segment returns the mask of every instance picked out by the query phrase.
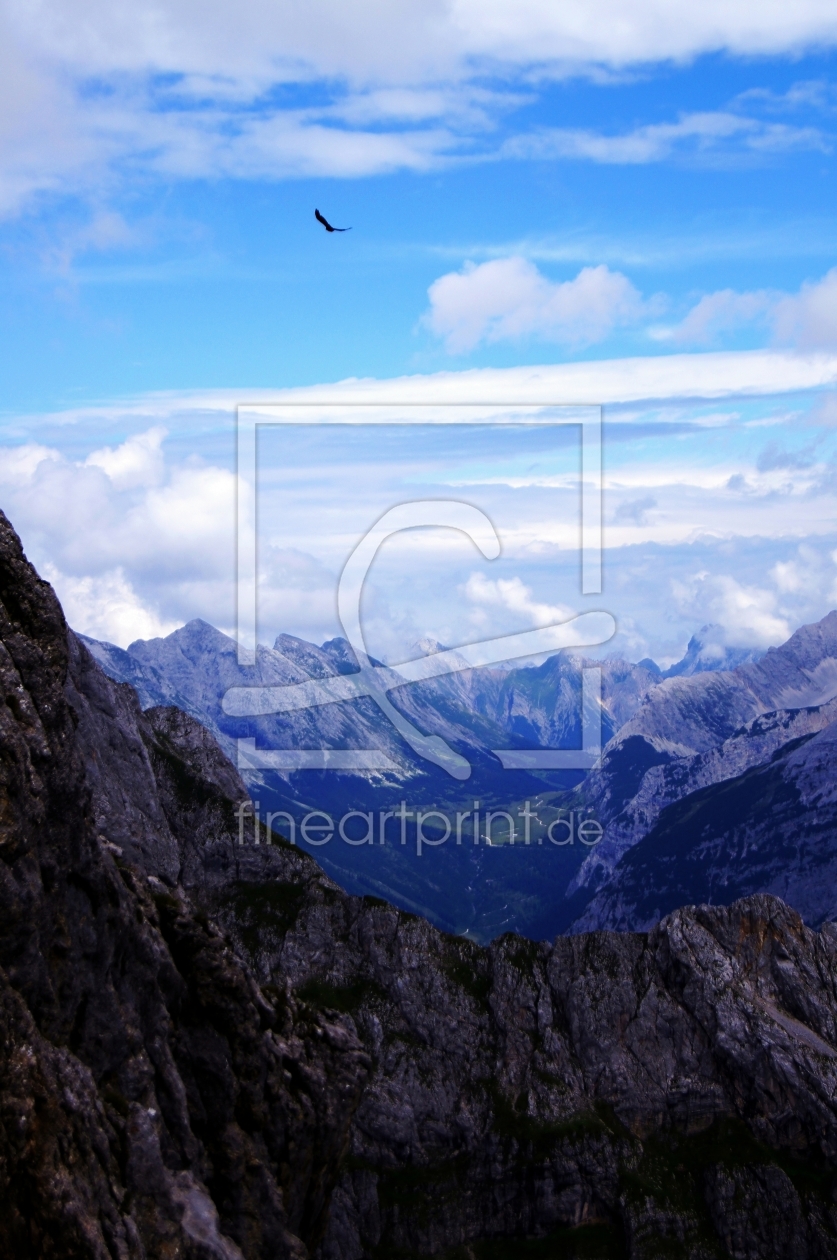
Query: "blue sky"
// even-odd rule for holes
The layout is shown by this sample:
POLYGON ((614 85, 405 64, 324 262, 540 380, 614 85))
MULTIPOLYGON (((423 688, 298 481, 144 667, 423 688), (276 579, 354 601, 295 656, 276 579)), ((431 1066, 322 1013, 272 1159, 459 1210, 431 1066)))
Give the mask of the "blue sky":
MULTIPOLYGON (((3 425, 2 501, 39 565, 47 567, 79 628, 126 642, 196 615, 230 625, 229 506, 234 401, 363 377, 450 392, 521 389, 521 371, 543 367, 555 401, 603 402, 606 408, 610 596, 619 594, 624 651, 672 657, 703 618, 728 623, 728 633, 767 644, 834 605, 837 534, 833 494, 837 367, 837 93, 834 4, 633 4, 465 3, 317 4, 118 4, 84 0, 69 11, 55 3, 0 13, 0 413, 3 425), (329 236, 313 220, 314 205, 351 233, 329 236), (721 381, 718 355, 742 356, 721 381), (601 363, 582 377, 569 368, 601 363)), ((555 576, 519 571, 531 605, 567 604, 555 576)))

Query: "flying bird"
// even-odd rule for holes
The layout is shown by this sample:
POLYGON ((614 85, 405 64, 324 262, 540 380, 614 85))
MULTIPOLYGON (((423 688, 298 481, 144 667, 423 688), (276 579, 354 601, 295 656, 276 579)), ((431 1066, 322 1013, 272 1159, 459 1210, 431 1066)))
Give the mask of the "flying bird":
POLYGON ((327 232, 344 232, 353 229, 349 228, 341 228, 333 227, 319 211, 318 209, 315 209, 315 217, 319 223, 323 225, 327 232))

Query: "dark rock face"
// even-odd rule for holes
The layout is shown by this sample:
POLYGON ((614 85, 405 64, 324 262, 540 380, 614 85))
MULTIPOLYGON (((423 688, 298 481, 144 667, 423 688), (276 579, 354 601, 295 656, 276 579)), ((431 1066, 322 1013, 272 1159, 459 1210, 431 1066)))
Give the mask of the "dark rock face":
POLYGON ((368 1061, 347 1020, 296 1010, 292 999, 266 997, 215 926, 194 912, 183 892, 165 888, 178 874, 174 844, 139 733, 140 710, 130 690, 111 685, 69 639, 61 610, 50 588, 32 573, 5 518, 0 518, 0 681, 2 685, 0 795, 0 1254, 17 1257, 300 1256, 316 1241, 368 1061), (116 865, 120 840, 138 863, 116 865), (145 877, 158 861, 160 877, 145 877))
POLYGON ((485 949, 376 900, 343 894, 308 856, 241 823, 244 786, 207 731, 178 709, 141 710, 131 688, 108 681, 68 632, 53 594, 30 569, 6 520, 0 517, 0 734, 0 1255, 30 1257, 284 1257, 350 1260, 403 1256, 498 1257, 511 1247, 545 1256, 837 1257, 837 928, 813 932, 777 898, 757 896, 728 907, 677 910, 647 934, 591 933, 538 944, 509 934, 485 949))

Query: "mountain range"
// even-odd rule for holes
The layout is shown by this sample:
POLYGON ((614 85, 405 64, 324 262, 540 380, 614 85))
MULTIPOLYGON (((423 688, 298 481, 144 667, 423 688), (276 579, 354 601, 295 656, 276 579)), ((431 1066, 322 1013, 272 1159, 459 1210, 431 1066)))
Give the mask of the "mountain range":
MULTIPOLYGON (((683 659, 663 671, 652 660, 591 662, 569 652, 557 653, 535 666, 471 669, 397 689, 392 698, 410 721, 467 757, 473 769, 465 783, 418 759, 370 698, 243 720, 225 715, 222 702, 228 687, 246 685, 280 686, 356 672, 353 654, 343 639, 317 646, 285 634, 259 652, 255 672, 238 667, 234 641, 199 620, 162 639, 136 642, 126 650, 86 639, 87 646, 111 677, 134 684, 144 704, 176 704, 208 727, 233 759, 242 738, 258 749, 377 747, 387 755, 391 769, 346 773, 241 768, 252 795, 266 811, 284 811, 279 828, 315 809, 339 813, 394 810, 407 797, 413 810, 440 811, 450 818, 480 802, 483 813, 508 811, 516 821, 527 800, 534 817, 531 846, 509 845, 505 821, 474 845, 471 820, 464 822, 463 842, 416 854, 414 822, 405 823, 407 844, 308 846, 322 866, 348 891, 383 896, 447 929, 485 941, 510 928, 534 938, 597 927, 646 928, 683 902, 724 901, 759 890, 780 893, 814 925, 829 919, 837 904, 830 890, 832 819, 828 786, 831 743, 825 729, 837 718, 837 612, 767 652, 724 647, 717 627, 707 626, 691 639, 683 659), (595 664, 601 669, 602 757, 591 771, 502 770, 491 749, 581 746, 581 670, 595 664), (568 813, 600 823, 604 837, 594 846, 548 844, 547 826, 568 813)), ((569 830, 559 825, 551 835, 566 839, 569 830)))
MULTIPOLYGON (((0 1255, 27 1260, 340 1260, 558 1258, 821 1260, 837 1256, 837 931, 831 922, 814 932, 779 899, 767 895, 674 911, 647 933, 595 932, 535 943, 508 932, 485 948, 373 897, 349 896, 305 852, 254 826, 246 786, 206 725, 177 706, 141 706, 133 687, 110 679, 65 621, 54 593, 34 572, 5 516, 0 515, 0 1255)), ((821 771, 816 756, 790 771, 802 793, 821 771)), ((826 725, 803 746, 827 761, 826 725)))
POLYGON ((785 644, 734 670, 667 680, 654 689, 606 747, 601 761, 580 790, 605 824, 605 838, 584 861, 568 892, 586 905, 576 922, 579 929, 654 922, 674 903, 733 900, 737 890, 782 892, 812 924, 831 918, 837 906, 837 888, 833 880, 837 844, 832 787, 837 767, 837 611, 817 623, 801 627, 785 644))
MULTIPOLYGON (((443 739, 471 764, 467 781, 457 780, 432 763, 419 759, 373 700, 365 697, 283 713, 248 718, 230 717, 222 704, 229 688, 245 686, 279 687, 354 673, 357 668, 349 645, 341 638, 318 646, 285 634, 271 648, 259 647, 255 668, 239 667, 235 642, 206 623, 195 620, 163 639, 134 642, 127 651, 88 639, 82 640, 110 677, 134 685, 144 706, 175 704, 204 723, 234 761, 242 739, 257 751, 323 748, 380 750, 389 768, 347 772, 253 768, 251 753, 237 763, 262 816, 281 815, 272 825, 287 837, 293 819, 294 836, 347 891, 384 897, 409 910, 423 914, 444 929, 486 940, 511 927, 533 936, 550 936, 561 927, 561 895, 586 852, 578 841, 563 847, 543 843, 543 832, 586 772, 503 770, 492 748, 582 747, 582 658, 559 654, 532 668, 470 669, 393 690, 391 700, 424 733, 443 739), (352 845, 337 839, 325 846, 305 843, 299 824, 312 810, 325 811, 335 820, 353 810, 360 814, 394 812, 406 800, 410 813, 440 811, 450 821, 462 814, 461 844, 453 836, 444 845, 417 853, 415 817, 400 827, 391 819, 385 844, 352 845), (531 802, 530 846, 510 845, 507 819, 494 820, 490 838, 485 831, 486 814, 510 812, 520 840, 520 811, 531 802), (480 826, 472 821, 475 801, 480 811, 480 826)), ((602 737, 607 740, 633 713, 660 676, 656 667, 613 660, 602 663, 602 737)), ((438 838, 444 826, 438 817, 425 833, 438 838)))

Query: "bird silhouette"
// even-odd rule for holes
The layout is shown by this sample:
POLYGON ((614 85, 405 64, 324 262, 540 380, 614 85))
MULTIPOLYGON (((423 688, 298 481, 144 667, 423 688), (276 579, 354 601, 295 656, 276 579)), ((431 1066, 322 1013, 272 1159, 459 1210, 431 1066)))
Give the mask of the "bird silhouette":
POLYGON ((315 209, 315 217, 317 221, 323 225, 326 231, 330 233, 335 232, 344 232, 353 229, 349 228, 341 228, 333 227, 319 211, 318 209, 315 209))

